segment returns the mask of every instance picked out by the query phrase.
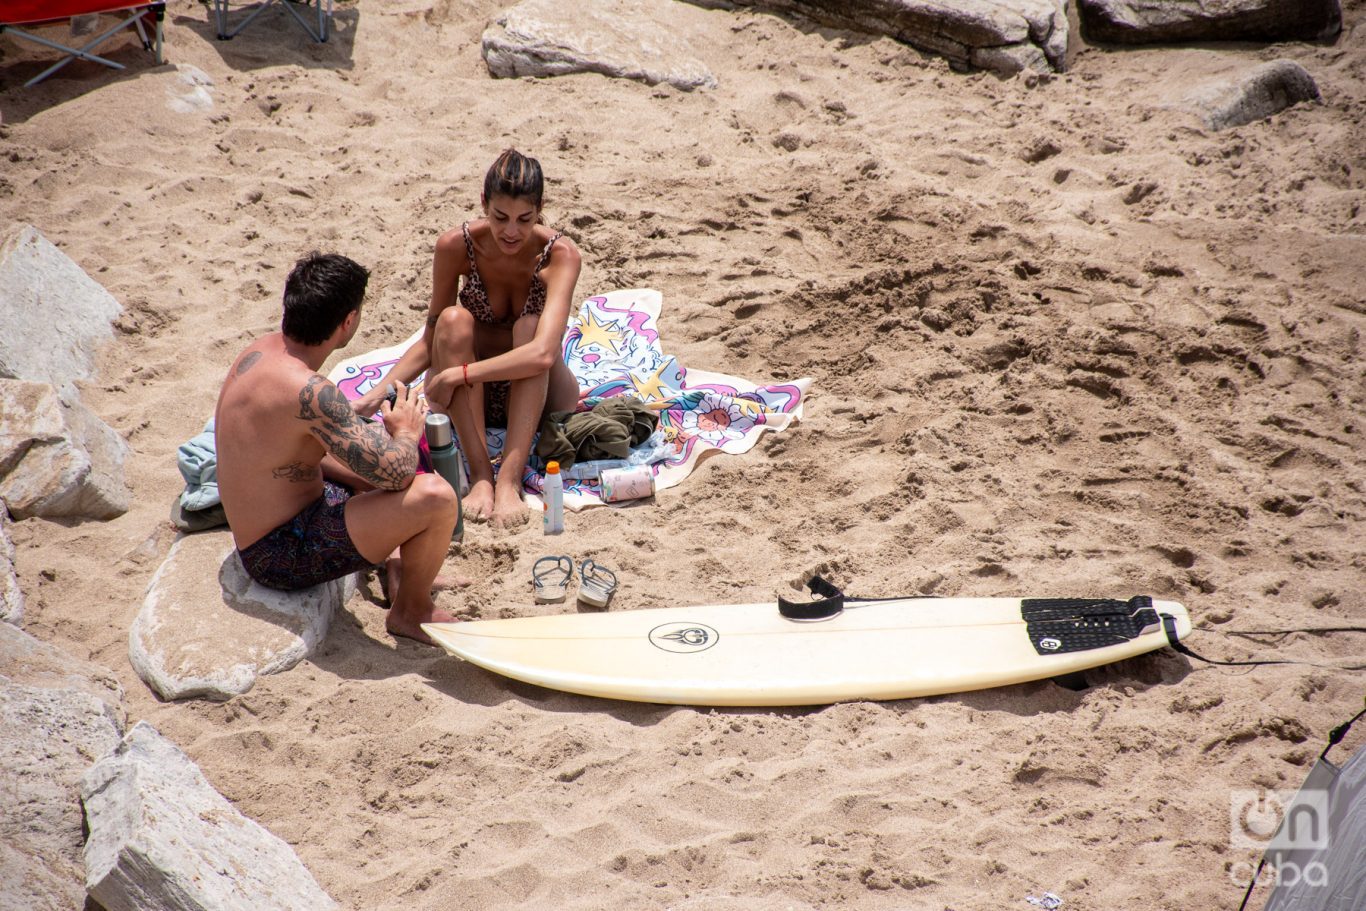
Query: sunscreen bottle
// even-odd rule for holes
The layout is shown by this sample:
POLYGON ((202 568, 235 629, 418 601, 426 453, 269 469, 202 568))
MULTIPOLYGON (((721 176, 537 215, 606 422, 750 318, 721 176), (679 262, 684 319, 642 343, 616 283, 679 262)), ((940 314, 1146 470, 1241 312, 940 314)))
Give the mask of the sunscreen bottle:
POLYGON ((550 461, 547 465, 542 491, 544 507, 544 535, 554 535, 562 533, 564 528, 563 503, 563 479, 558 461, 550 461))
POLYGON ((460 480, 462 472, 461 456, 456 447, 449 417, 443 414, 429 413, 425 420, 425 433, 430 453, 432 465, 436 472, 449 483, 456 495, 457 503, 457 520, 453 534, 453 540, 460 541, 463 537, 463 510, 460 500, 460 480))

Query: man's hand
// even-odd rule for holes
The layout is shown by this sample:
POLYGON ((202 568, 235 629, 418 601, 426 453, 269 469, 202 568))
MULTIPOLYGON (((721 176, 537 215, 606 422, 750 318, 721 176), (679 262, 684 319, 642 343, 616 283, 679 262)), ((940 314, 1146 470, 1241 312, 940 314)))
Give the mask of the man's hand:
POLYGON ((426 405, 404 384, 395 380, 394 386, 396 397, 392 407, 387 399, 382 402, 379 412, 387 432, 396 439, 407 435, 416 441, 423 434, 425 425, 426 405))
POLYGON ((359 417, 351 404, 337 388, 322 376, 314 374, 300 390, 298 419, 307 422, 309 430, 338 461, 374 487, 385 490, 399 490, 411 483, 418 463, 418 445, 424 419, 415 402, 410 401, 406 388, 402 390, 403 402, 393 417, 393 428, 388 425, 395 410, 385 403, 385 427, 359 417))

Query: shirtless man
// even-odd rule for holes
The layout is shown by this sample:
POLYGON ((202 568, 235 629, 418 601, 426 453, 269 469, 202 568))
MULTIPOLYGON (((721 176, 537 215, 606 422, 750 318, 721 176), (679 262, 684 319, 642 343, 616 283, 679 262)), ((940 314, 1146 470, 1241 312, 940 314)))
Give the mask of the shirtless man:
POLYGON ((253 579, 273 589, 299 590, 385 562, 388 557, 390 610, 385 624, 390 633, 432 644, 419 625, 455 619, 435 606, 430 590, 446 554, 457 517, 457 496, 438 474, 416 474, 419 441, 426 419, 418 398, 398 382, 396 403, 380 407, 381 423, 360 418, 337 387, 317 372, 332 352, 350 343, 358 327, 369 272, 343 255, 311 253, 298 262, 286 282, 281 330, 255 341, 234 360, 220 394, 215 417, 219 491, 241 560, 253 579))

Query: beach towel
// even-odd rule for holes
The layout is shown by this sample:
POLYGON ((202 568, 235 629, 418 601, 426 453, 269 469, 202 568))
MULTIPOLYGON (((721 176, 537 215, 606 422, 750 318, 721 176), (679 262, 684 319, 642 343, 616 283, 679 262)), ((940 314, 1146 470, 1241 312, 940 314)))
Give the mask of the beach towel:
MULTIPOLYGON (((741 454, 754 447, 764 432, 784 430, 801 418, 804 401, 811 382, 808 378, 762 385, 728 375, 685 367, 663 348, 658 328, 663 296, 652 288, 615 291, 585 300, 570 320, 563 344, 563 358, 578 382, 581 408, 587 410, 596 400, 630 394, 659 408, 659 427, 669 444, 664 458, 651 466, 657 492, 682 482, 704 459, 718 453, 741 454)), ((377 385, 383 385, 388 371, 421 335, 421 330, 403 342, 342 361, 329 373, 329 377, 349 399, 356 399, 377 385)), ((604 504, 597 479, 566 480, 564 505, 572 511, 604 504)), ((528 464, 522 481, 529 507, 540 512, 541 465, 528 464)), ((501 452, 505 430, 489 427, 486 442, 491 456, 501 452)))

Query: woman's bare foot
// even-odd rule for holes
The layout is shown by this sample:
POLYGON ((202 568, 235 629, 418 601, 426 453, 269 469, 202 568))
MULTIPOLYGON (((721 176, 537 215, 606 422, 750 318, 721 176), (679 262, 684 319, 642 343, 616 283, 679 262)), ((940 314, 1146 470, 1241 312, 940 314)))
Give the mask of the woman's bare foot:
POLYGON ((470 521, 481 522, 487 521, 494 512, 494 486, 492 480, 473 481, 469 490, 462 499, 462 507, 465 518, 470 521))
POLYGON ((520 479, 517 484, 499 484, 496 491, 492 516, 492 523, 495 528, 506 529, 517 527, 527 523, 529 518, 529 509, 522 498, 520 479))
POLYGON ((457 617, 431 603, 428 609, 411 611, 412 616, 391 610, 386 619, 386 629, 392 636, 407 638, 429 645, 437 645, 421 628, 422 623, 457 622, 457 617))

